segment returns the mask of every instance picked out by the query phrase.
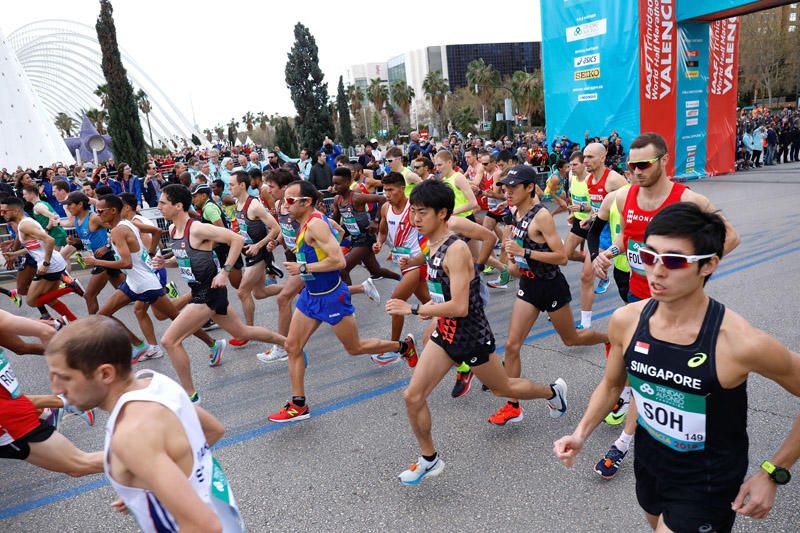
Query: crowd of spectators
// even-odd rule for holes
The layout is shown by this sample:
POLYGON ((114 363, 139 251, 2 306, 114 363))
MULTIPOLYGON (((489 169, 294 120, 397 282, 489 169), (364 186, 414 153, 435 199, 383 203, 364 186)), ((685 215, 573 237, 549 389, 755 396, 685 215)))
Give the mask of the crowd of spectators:
POLYGON ((737 122, 737 157, 736 166, 737 170, 742 170, 798 161, 800 157, 800 114, 796 109, 786 108, 779 111, 773 111, 764 107, 757 106, 741 109, 737 122))

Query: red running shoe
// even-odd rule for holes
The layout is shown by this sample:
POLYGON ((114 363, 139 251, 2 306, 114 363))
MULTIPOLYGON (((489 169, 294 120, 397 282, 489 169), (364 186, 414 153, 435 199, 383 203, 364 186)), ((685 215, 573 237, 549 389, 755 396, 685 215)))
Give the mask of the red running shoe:
POLYGON ((304 420, 310 418, 310 411, 307 405, 301 407, 297 406, 290 401, 278 412, 271 414, 268 418, 269 421, 278 423, 282 423, 294 421, 304 420))
POLYGON ((474 375, 472 371, 467 372, 456 372, 457 376, 456 382, 452 391, 450 395, 454 398, 458 398, 465 395, 468 391, 469 393, 471 381, 474 375))
POLYGON ((406 359, 408 366, 412 368, 416 366, 418 361, 418 355, 415 346, 414 336, 410 334, 404 339, 408 347, 407 350, 401 353, 401 356, 406 359))
POLYGON ((524 417, 521 406, 515 407, 508 403, 507 401, 495 414, 488 418, 488 420, 491 424, 502 426, 509 422, 520 422, 524 417))
POLYGON ((243 347, 249 343, 249 339, 237 339, 233 338, 228 341, 228 345, 238 348, 243 347))

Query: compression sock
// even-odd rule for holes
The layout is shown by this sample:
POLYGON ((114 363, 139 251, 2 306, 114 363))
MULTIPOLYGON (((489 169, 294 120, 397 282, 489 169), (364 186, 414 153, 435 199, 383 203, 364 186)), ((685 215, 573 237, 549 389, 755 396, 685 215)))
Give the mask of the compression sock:
POLYGON ((507 403, 513 407, 515 408, 519 408, 519 402, 514 402, 508 401, 507 403))
POLYGON ((628 434, 623 430, 621 433, 619 438, 615 441, 614 445, 623 453, 627 453, 631 442, 634 436, 633 434, 628 434))
POLYGON ((581 314, 581 324, 582 328, 586 329, 591 328, 592 318, 592 311, 583 311, 582 309, 581 314))
POLYGON ((399 344, 399 348, 398 353, 403 354, 407 352, 409 348, 408 343, 405 341, 397 341, 399 344))
POLYGON ((74 289, 71 287, 66 287, 59 289, 43 294, 35 303, 36 306, 43 306, 48 304, 52 301, 57 299, 64 295, 69 294, 74 292, 74 289))
POLYGON ((59 300, 56 300, 49 303, 48 305, 57 312, 71 322, 77 320, 77 318, 69 309, 64 303, 59 300))
POLYGON ((462 373, 467 373, 471 370, 469 365, 468 365, 464 362, 463 362, 457 367, 456 368, 457 372, 462 373))
POLYGON ((8 297, 12 297, 12 292, 5 288, 1 287, 0 288, 0 294, 2 294, 8 297))

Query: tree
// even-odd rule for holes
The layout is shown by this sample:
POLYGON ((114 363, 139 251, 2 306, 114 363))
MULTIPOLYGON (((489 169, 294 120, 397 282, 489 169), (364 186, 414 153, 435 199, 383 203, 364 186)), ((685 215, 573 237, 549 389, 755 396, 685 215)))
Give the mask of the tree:
POLYGON ((211 142, 213 138, 212 132, 211 130, 206 128, 206 129, 203 130, 203 133, 208 141, 211 142))
POLYGON ((220 143, 224 140, 225 130, 223 126, 219 124, 214 127, 214 132, 217 134, 217 138, 220 143))
POLYGON ((385 105, 389 98, 389 93, 385 84, 383 84, 379 78, 374 78, 369 81, 369 85, 366 92, 368 100, 372 103, 377 113, 380 114, 383 112, 385 105))
POLYGON ((288 55, 288 59, 285 69, 285 77, 297 114, 295 123, 301 146, 314 150, 321 146, 325 137, 334 133, 334 125, 327 105, 328 99, 328 90, 324 75, 319 67, 318 50, 314 37, 304 25, 298 22, 294 29, 295 41, 288 55))
POLYGON ((97 87, 93 94, 100 98, 101 107, 104 111, 108 109, 108 84, 102 84, 97 87))
POLYGON ((86 111, 86 116, 93 124, 97 130, 99 134, 103 135, 107 133, 106 128, 106 122, 108 115, 105 110, 91 109, 86 111))
POLYGON ((151 124, 150 125, 149 115, 152 110, 151 104, 147 95, 143 90, 144 89, 139 89, 135 96, 137 101, 138 106, 140 111, 145 114, 149 132, 150 142, 150 146, 154 147, 151 124))
POLYGON ((77 126, 77 121, 73 118, 63 112, 59 112, 56 116, 54 122, 55 126, 59 129, 64 137, 72 137, 72 129, 77 126))
POLYGON ((256 116, 257 121, 258 120, 260 129, 265 131, 267 130, 267 126, 268 116, 263 112, 258 112, 256 116))
POLYGON ((410 126, 410 107, 412 102, 415 97, 415 92, 413 88, 408 85, 405 81, 397 80, 392 83, 390 88, 391 100, 401 111, 403 119, 407 121, 406 125, 410 126))
POLYGON ((797 31, 789 32, 783 20, 786 14, 782 7, 764 11, 741 17, 739 44, 740 92, 753 92, 753 100, 757 100, 759 93, 764 94, 770 104, 776 94, 794 95, 800 75, 800 63, 797 58, 797 50, 800 45, 800 35, 797 31))
POLYGON ((282 152, 292 157, 295 157, 299 155, 299 150, 297 144, 297 136, 287 117, 281 117, 277 122, 275 134, 275 144, 280 147, 282 152))
POLYGON ((128 79, 126 71, 121 59, 117 41, 112 6, 109 0, 100 0, 101 9, 96 24, 96 30, 102 53, 102 68, 108 87, 109 132, 112 139, 112 150, 117 161, 124 161, 129 163, 135 171, 143 175, 147 158, 146 148, 133 89, 128 79))
POLYGON ((511 86, 512 98, 520 113, 528 117, 529 125, 536 123, 542 123, 544 116, 544 100, 541 70, 537 70, 530 74, 525 72, 519 71, 514 72, 511 79, 511 86))
POLYGON ((480 120, 478 110, 480 107, 480 102, 477 96, 470 87, 462 87, 455 90, 447 99, 445 105, 446 112, 454 128, 462 133, 475 132, 475 124, 480 120))
POLYGON ((341 132, 341 143, 345 146, 353 146, 353 132, 350 114, 350 110, 348 104, 348 99, 346 95, 342 76, 340 76, 337 91, 337 97, 336 101, 339 118, 339 124, 341 132))
POLYGON ((245 124, 248 132, 252 132, 254 128, 254 123, 256 119, 255 115, 249 111, 242 116, 242 120, 245 124))
POLYGON ((482 106, 486 108, 489 104, 494 93, 494 89, 499 83, 499 73, 490 65, 486 64, 482 57, 470 62, 467 67, 466 77, 468 86, 476 92, 482 106))
POLYGON ((443 79, 441 71, 436 70, 428 73, 424 79, 422 87, 426 97, 430 100, 432 109, 439 120, 440 132, 444 132, 443 117, 442 112, 444 109, 445 100, 446 96, 449 91, 449 85, 447 81, 443 79))
POLYGON ((346 94, 349 102, 349 106, 354 122, 357 135, 362 139, 366 137, 368 133, 368 126, 366 114, 366 111, 363 107, 363 103, 365 98, 363 90, 359 86, 353 85, 348 85, 346 89, 346 94))
POLYGON ((227 126, 227 133, 228 139, 231 145, 235 144, 236 138, 238 132, 237 127, 241 124, 232 117, 227 126))

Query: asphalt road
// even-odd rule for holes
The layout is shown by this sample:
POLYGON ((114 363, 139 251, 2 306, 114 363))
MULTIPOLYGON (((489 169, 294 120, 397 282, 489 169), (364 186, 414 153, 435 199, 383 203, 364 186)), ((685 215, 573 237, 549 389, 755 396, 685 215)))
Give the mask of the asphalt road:
MULTIPOLYGON (((307 395, 313 418, 290 426, 270 424, 265 417, 285 403, 290 391, 285 363, 261 364, 254 357, 261 344, 228 351, 221 368, 208 368, 205 348, 193 338, 186 343, 194 358, 194 376, 205 406, 223 422, 228 433, 213 451, 227 473, 250 531, 648 531, 635 497, 632 458, 627 458, 616 480, 603 481, 591 469, 618 435, 619 427, 602 426, 593 434, 575 468, 566 471, 551 453, 553 440, 573 431, 604 368, 603 348, 565 348, 542 316, 523 347, 523 375, 539 381, 551 381, 562 375, 569 383, 569 412, 565 418, 550 420, 543 402, 525 402, 525 421, 498 429, 485 421, 502 403, 476 386, 467 396, 456 400, 450 398, 451 376, 429 398, 434 420, 434 437, 447 467, 442 475, 413 488, 401 485, 395 476, 417 458, 415 441, 407 421, 401 393, 411 373, 404 363, 380 368, 365 357, 349 357, 324 326, 308 345, 307 395)), ((800 293, 800 238, 796 235, 800 217, 800 165, 792 164, 691 183, 729 217, 742 236, 741 247, 724 259, 707 292, 795 350, 800 350, 800 335, 797 325, 797 298, 800 293)), ((132 518, 114 514, 109 505, 115 496, 102 476, 75 479, 39 470, 23 462, 1 461, 0 466, 0 529, 11 532, 136 531, 132 518)), ((798 400, 773 383, 754 375, 749 381, 749 423, 751 472, 780 445, 798 412, 798 400)), ((779 489, 776 507, 767 520, 737 519, 736 531, 796 531, 800 518, 800 473, 795 469, 797 480, 779 489)), ((34 355, 10 358, 26 393, 49 391, 45 360, 34 355)), ((102 448, 104 413, 93 429, 75 417, 66 417, 62 432, 84 450, 102 448)), ((388 336, 389 319, 380 306, 355 296, 362 336, 388 336)), ((488 313, 500 347, 505 338, 514 292, 494 290, 488 313)), ((602 329, 619 302, 614 286, 595 302, 595 328, 602 329)), ((276 322, 275 302, 258 301, 257 322, 273 328, 276 322)), ((565 270, 577 301, 579 268, 572 264, 565 270)), ((174 376, 167 358, 140 364, 174 376)), ((85 313, 83 302, 73 295, 64 300, 73 308, 85 313)), ((3 297, 0 307, 33 316, 30 309, 17 310, 3 297)), ((119 314, 125 322, 136 323, 130 306, 119 314)), ((376 283, 386 297, 394 282, 383 280, 376 283)), ((409 319, 409 330, 419 335, 425 325, 409 319)), ((567 230, 563 215, 556 222, 565 235, 567 230)), ((365 271, 355 271, 354 280, 364 279, 365 271)), ((166 325, 156 324, 159 335, 166 325)))

